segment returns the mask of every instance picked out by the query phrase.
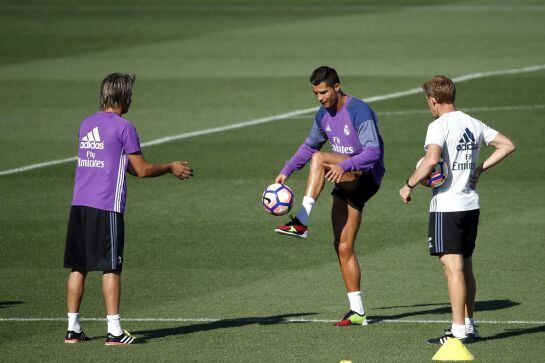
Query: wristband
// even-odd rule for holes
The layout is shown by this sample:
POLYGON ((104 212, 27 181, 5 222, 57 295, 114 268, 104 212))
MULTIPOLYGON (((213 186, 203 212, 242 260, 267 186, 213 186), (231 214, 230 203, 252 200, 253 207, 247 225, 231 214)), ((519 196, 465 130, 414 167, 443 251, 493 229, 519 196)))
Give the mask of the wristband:
POLYGON ((412 189, 416 186, 411 186, 409 183, 409 178, 408 180, 407 178, 406 183, 405 185, 411 189, 412 189))

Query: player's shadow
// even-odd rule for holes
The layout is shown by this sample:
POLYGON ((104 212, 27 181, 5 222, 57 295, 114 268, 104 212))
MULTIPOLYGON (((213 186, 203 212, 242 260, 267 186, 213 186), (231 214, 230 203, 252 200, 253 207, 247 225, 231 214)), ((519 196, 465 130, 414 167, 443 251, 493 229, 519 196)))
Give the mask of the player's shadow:
POLYGON ((506 331, 491 336, 481 337, 478 341, 484 341, 502 339, 519 336, 522 335, 540 333, 545 333, 545 325, 536 326, 536 327, 520 329, 507 329, 506 331))
POLYGON ((10 307, 16 305, 23 304, 23 302, 21 301, 0 301, 0 309, 2 309, 10 307))
MULTIPOLYGON (((408 311, 403 313, 388 315, 373 315, 369 317, 372 322, 379 322, 382 320, 392 320, 431 314, 439 315, 440 314, 451 314, 450 303, 434 303, 432 304, 421 304, 409 305, 391 306, 376 308, 373 310, 382 310, 402 308, 427 307, 430 306, 441 306, 430 309, 424 309, 408 311)), ((520 305, 520 303, 510 300, 489 300, 485 301, 479 301, 475 302, 475 312, 484 311, 489 311, 505 309, 520 305)))
POLYGON ((190 334, 198 332, 220 329, 241 327, 243 326, 256 324, 257 325, 269 325, 287 323, 305 323, 305 321, 289 320, 297 317, 313 315, 317 315, 319 313, 294 313, 263 317, 249 317, 229 319, 225 319, 209 322, 168 328, 149 330, 133 331, 132 333, 136 335, 139 343, 143 343, 149 340, 170 336, 190 334))

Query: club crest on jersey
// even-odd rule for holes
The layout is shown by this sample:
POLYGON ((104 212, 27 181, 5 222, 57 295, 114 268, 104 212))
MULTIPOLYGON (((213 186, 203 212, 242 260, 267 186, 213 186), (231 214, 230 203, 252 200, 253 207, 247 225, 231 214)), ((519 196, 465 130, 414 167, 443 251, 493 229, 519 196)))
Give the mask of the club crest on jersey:
POLYGON ((347 124, 346 126, 345 124, 344 129, 344 133, 347 137, 348 136, 350 135, 350 131, 347 124))

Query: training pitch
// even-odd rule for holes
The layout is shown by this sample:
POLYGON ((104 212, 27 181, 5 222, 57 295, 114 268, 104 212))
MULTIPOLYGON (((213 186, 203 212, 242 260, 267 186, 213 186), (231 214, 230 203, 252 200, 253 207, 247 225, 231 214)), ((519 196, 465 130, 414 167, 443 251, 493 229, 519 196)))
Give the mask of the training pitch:
MULTIPOLYGON (((438 349, 425 343, 450 325, 450 308, 442 269, 436 258, 428 257, 427 236, 429 189, 417 187, 411 206, 403 205, 397 193, 421 156, 427 125, 432 119, 419 85, 436 74, 444 74, 457 81, 457 107, 511 137, 519 150, 480 179, 481 221, 474 259, 478 288, 475 318, 483 340, 467 346, 478 361, 540 361, 545 354, 544 272, 545 198, 543 165, 545 129, 545 6, 542 1, 387 1, 245 1, 97 1, 89 2, 4 0, 0 8, 0 361, 178 361, 325 362, 428 361, 438 349), (131 111, 125 116, 136 125, 148 161, 189 160, 196 177, 184 183, 167 176, 153 181, 129 177, 121 313, 124 327, 141 343, 123 347, 104 347, 106 323, 100 288, 101 274, 89 274, 81 314, 90 342, 74 346, 62 343, 66 327, 65 287, 68 271, 62 268, 66 224, 72 195, 78 124, 97 109, 99 85, 104 75, 118 71, 137 74, 131 111), (367 204, 356 247, 361 265, 365 307, 373 323, 363 327, 336 328, 332 326, 349 308, 332 243, 329 182, 313 212, 307 241, 276 235, 272 229, 287 219, 266 214, 259 197, 309 132, 317 105, 307 79, 312 70, 323 63, 337 68, 344 92, 367 100, 377 113, 385 147, 386 174, 380 192, 367 204)), ((288 179, 300 205, 308 168, 288 179)))

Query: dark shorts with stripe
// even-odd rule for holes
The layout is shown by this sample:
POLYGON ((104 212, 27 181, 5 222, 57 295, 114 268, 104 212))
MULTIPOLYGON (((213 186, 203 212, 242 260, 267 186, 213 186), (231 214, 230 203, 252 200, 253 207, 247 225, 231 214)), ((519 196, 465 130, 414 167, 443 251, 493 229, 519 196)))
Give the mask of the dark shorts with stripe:
POLYGON ((351 206, 361 211, 366 203, 370 198, 376 194, 380 187, 375 181, 371 174, 367 173, 363 173, 358 179, 358 183, 357 187, 353 190, 349 191, 342 188, 337 185, 336 184, 331 194, 341 199, 351 206))
POLYGON ((479 209, 456 212, 430 212, 429 217, 429 222, 428 245, 430 254, 435 256, 447 253, 462 254, 464 258, 471 257, 474 251, 477 234, 479 218, 479 209))
POLYGON ((72 206, 70 212, 65 249, 64 263, 64 267, 84 272, 89 271, 122 271, 124 240, 124 224, 123 215, 119 213, 83 206, 72 206))

